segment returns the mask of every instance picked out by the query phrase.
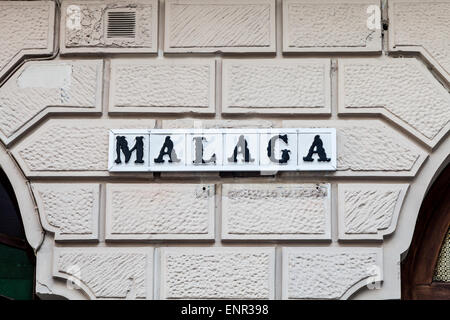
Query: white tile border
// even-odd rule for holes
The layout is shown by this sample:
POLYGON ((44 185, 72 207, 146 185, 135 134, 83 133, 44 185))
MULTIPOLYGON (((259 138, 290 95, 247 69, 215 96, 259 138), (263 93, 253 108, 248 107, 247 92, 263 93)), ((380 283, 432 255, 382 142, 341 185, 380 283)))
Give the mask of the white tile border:
MULTIPOLYGON (((336 143, 336 129, 332 128, 305 128, 303 129, 281 128, 275 129, 170 129, 148 129, 110 130, 108 168, 110 172, 190 172, 197 171, 208 172, 231 171, 324 171, 336 171, 337 152, 336 143), (257 149, 257 153, 258 157, 253 156, 256 160, 261 153, 259 138, 259 134, 276 133, 291 133, 296 132, 298 137, 303 133, 307 134, 316 133, 330 135, 331 150, 327 149, 327 156, 331 158, 330 162, 320 163, 322 164, 306 165, 301 163, 304 155, 297 155, 298 163, 294 166, 273 165, 265 166, 259 164, 249 165, 226 165, 218 166, 206 165, 202 166, 186 164, 186 166, 152 166, 150 160, 147 161, 148 165, 136 168, 133 163, 131 166, 117 168, 114 163, 115 155, 115 136, 119 134, 128 135, 142 135, 148 139, 152 133, 159 134, 189 134, 193 133, 216 134, 220 134, 224 135, 222 141, 223 145, 218 148, 224 150, 226 138, 226 134, 258 134, 257 149)), ((226 163, 227 155, 223 151, 224 163, 226 163)), ((298 146, 292 149, 297 150, 298 146)), ((185 146, 185 150, 190 149, 185 146)), ((144 154, 149 152, 144 150, 144 154)), ((130 144, 129 148, 133 147, 130 144)))

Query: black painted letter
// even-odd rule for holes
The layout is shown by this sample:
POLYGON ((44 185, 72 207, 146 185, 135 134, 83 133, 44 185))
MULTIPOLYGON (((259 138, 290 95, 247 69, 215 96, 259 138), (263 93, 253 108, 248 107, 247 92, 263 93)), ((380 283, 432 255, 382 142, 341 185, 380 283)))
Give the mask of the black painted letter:
POLYGON ((136 151, 136 158, 135 163, 140 164, 144 163, 143 156, 144 150, 143 146, 144 146, 143 140, 144 138, 143 136, 139 136, 135 138, 136 140, 135 144, 131 150, 129 149, 127 140, 125 136, 116 136, 116 154, 117 156, 115 161, 116 165, 121 163, 121 150, 125 157, 125 163, 128 163, 130 159, 133 152, 136 151))
POLYGON ((309 162, 313 162, 314 160, 312 157, 313 154, 318 154, 319 158, 318 161, 321 162, 329 162, 332 160, 331 159, 327 157, 325 150, 323 147, 323 143, 320 137, 320 135, 316 135, 312 144, 306 157, 303 157, 303 160, 309 162))
POLYGON ((289 154, 291 151, 286 149, 282 150, 281 149, 282 155, 281 159, 276 159, 275 156, 274 151, 275 147, 275 143, 277 139, 281 139, 286 145, 288 142, 288 137, 285 133, 285 135, 277 135, 272 137, 269 141, 267 149, 267 154, 270 160, 274 163, 278 163, 282 164, 288 162, 290 158, 289 154))
POLYGON ((253 161, 254 163, 255 159, 251 158, 250 152, 248 148, 248 144, 246 140, 242 134, 239 138, 238 142, 234 149, 233 155, 227 159, 229 162, 233 162, 237 163, 237 155, 240 154, 244 155, 244 162, 248 163, 253 161))
POLYGON ((203 157, 204 152, 203 147, 203 141, 206 141, 206 138, 202 137, 194 137, 193 139, 195 142, 195 159, 192 163, 197 164, 216 163, 216 154, 214 153, 209 160, 204 160, 203 157))
POLYGON ((174 162, 177 163, 181 161, 182 160, 178 159, 175 151, 173 147, 174 147, 173 142, 170 137, 171 136, 166 136, 165 141, 161 149, 158 157, 154 159, 155 164, 156 163, 163 163, 166 161, 163 159, 164 155, 168 155, 169 157, 168 163, 169 162, 170 163, 174 162))

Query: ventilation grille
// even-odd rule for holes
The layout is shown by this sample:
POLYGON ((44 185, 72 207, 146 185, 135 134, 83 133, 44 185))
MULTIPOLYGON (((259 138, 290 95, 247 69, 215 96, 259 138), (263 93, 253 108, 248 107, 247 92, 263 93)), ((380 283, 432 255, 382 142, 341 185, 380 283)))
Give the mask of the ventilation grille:
POLYGON ((108 12, 107 19, 108 19, 107 34, 107 38, 130 38, 134 39, 136 31, 136 11, 112 11, 108 12))

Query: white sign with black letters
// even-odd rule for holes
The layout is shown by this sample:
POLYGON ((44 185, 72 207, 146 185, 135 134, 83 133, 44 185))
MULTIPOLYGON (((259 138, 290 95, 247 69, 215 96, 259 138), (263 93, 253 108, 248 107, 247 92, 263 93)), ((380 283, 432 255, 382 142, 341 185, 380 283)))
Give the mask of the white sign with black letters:
POLYGON ((291 129, 175 129, 171 130, 159 129, 128 130, 122 129, 115 129, 110 131, 109 151, 109 172, 144 172, 151 171, 155 172, 174 171, 336 171, 336 130, 332 128, 291 129))

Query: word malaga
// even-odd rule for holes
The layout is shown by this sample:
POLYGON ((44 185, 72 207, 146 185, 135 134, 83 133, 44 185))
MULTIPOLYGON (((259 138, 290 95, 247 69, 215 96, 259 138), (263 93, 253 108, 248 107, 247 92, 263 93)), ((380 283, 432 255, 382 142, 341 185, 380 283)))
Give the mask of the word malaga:
POLYGON ((154 171, 158 172, 167 171, 336 171, 336 130, 332 128, 298 128, 294 129, 182 129, 167 130, 161 129, 137 130, 125 130, 117 129, 110 131, 109 152, 109 171, 117 172, 124 171, 154 171))

